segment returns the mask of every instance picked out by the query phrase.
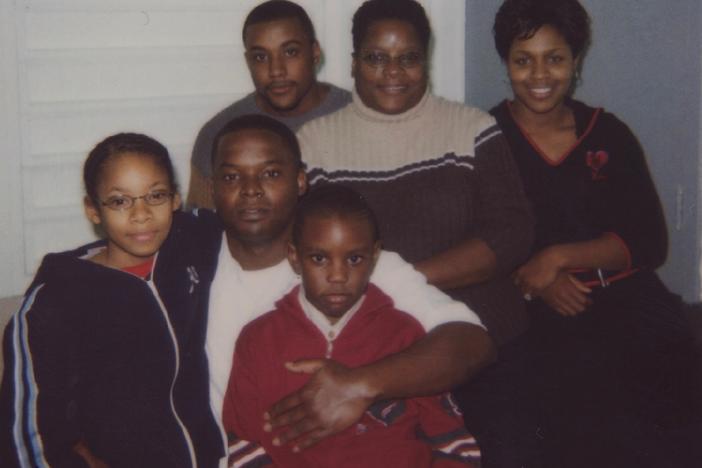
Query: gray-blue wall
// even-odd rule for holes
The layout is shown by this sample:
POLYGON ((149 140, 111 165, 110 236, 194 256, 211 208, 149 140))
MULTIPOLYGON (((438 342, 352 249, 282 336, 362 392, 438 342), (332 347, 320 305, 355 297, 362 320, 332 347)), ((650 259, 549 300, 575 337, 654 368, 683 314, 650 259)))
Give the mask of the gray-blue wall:
MULTIPOLYGON (((667 2, 656 0, 580 0, 592 17, 593 41, 584 63, 582 81, 576 92, 576 97, 592 105, 602 106, 614 113, 629 125, 642 143, 666 213, 670 244, 668 262, 658 271, 669 287, 689 300, 700 300, 700 217, 698 206, 700 183, 700 110, 702 106, 701 86, 702 64, 702 2, 698 0, 678 0, 667 2)), ((496 54, 492 40, 491 27, 501 0, 466 0, 466 102, 487 109, 511 94, 504 69, 496 54)))

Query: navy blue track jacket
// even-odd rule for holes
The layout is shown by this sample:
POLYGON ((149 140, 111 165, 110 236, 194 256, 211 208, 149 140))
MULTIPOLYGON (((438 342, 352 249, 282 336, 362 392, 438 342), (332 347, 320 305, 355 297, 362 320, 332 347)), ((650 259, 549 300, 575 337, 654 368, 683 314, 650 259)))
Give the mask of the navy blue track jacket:
POLYGON ((204 347, 209 284, 214 273, 221 231, 201 229, 193 216, 176 212, 172 229, 157 255, 151 278, 147 281, 125 272, 108 268, 82 259, 90 250, 104 245, 103 240, 69 252, 47 255, 26 294, 21 308, 12 318, 5 331, 4 340, 5 367, 0 394, 0 464, 4 467, 82 467, 87 465, 72 449, 79 440, 111 467, 214 467, 222 453, 221 437, 209 407, 207 363, 204 347))

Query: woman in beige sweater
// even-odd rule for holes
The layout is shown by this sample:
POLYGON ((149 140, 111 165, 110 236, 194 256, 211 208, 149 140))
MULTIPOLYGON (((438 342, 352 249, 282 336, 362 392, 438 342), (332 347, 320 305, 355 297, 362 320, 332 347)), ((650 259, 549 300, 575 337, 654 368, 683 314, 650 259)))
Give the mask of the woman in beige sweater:
POLYGON ((369 0, 354 14, 352 72, 355 82, 352 103, 334 113, 307 123, 298 133, 311 184, 339 183, 351 186, 363 194, 377 213, 386 249, 397 251, 427 277, 428 281, 471 306, 477 312, 500 347, 500 363, 486 370, 457 394, 471 430, 477 435, 489 466, 514 466, 535 456, 533 417, 523 415, 529 408, 522 360, 527 358, 525 333, 528 323, 521 297, 507 276, 525 258, 532 240, 532 220, 511 154, 493 118, 482 111, 437 97, 428 92, 428 47, 431 31, 424 9, 414 0, 369 0))

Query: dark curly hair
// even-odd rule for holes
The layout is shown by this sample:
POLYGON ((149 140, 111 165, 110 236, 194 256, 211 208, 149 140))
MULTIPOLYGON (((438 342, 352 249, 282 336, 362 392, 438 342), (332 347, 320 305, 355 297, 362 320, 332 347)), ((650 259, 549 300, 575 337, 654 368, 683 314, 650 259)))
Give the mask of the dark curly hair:
POLYGON ((304 224, 307 219, 313 216, 330 217, 336 216, 345 218, 349 217, 360 218, 367 221, 372 232, 374 242, 380 239, 379 229, 376 217, 364 197, 354 190, 342 185, 330 184, 316 187, 302 197, 297 207, 292 233, 292 241, 295 246, 300 244, 304 224))
POLYGON ((97 190, 103 170, 107 162, 111 159, 125 153, 136 153, 152 159, 157 165, 166 171, 171 189, 175 192, 177 188, 174 169, 168 151, 165 146, 156 140, 146 135, 135 133, 117 133, 106 138, 95 146, 86 159, 83 169, 83 179, 87 195, 95 204, 98 200, 97 190))
POLYGON ((352 25, 352 35, 354 52, 358 52, 361 44, 371 25, 374 21, 391 20, 396 20, 405 21, 411 24, 414 28, 423 47, 425 52, 428 51, 431 34, 431 30, 429 21, 425 11, 421 4, 413 0, 368 0, 361 5, 354 14, 352 25))
POLYGON ((249 12, 245 20, 242 30, 242 38, 245 44, 246 38, 246 31, 249 26, 260 23, 283 19, 298 19, 303 29, 309 37, 312 42, 316 42, 316 36, 313 24, 305 10, 300 6, 290 1, 284 0, 269 0, 257 6, 249 12))
POLYGON ((588 13, 577 0, 505 0, 496 15, 493 30, 496 49, 502 60, 506 60, 513 42, 517 39, 529 39, 544 25, 552 26, 561 34, 570 47, 574 57, 579 57, 589 44, 590 40, 590 19, 588 13))

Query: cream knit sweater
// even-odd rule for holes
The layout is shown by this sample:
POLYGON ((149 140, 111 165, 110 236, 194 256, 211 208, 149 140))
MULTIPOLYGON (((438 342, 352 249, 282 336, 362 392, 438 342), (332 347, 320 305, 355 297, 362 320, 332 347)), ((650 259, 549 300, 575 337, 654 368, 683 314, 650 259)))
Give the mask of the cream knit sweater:
POLYGON ((328 164, 333 163, 333 169, 364 170, 370 168, 377 170, 392 170, 404 165, 434 158, 439 154, 475 155, 476 137, 496 124, 494 118, 481 110, 443 99, 427 92, 416 106, 404 113, 392 115, 384 114, 365 106, 354 90, 353 102, 335 113, 310 121, 301 128, 298 134, 305 163, 310 167, 330 168, 328 164))

